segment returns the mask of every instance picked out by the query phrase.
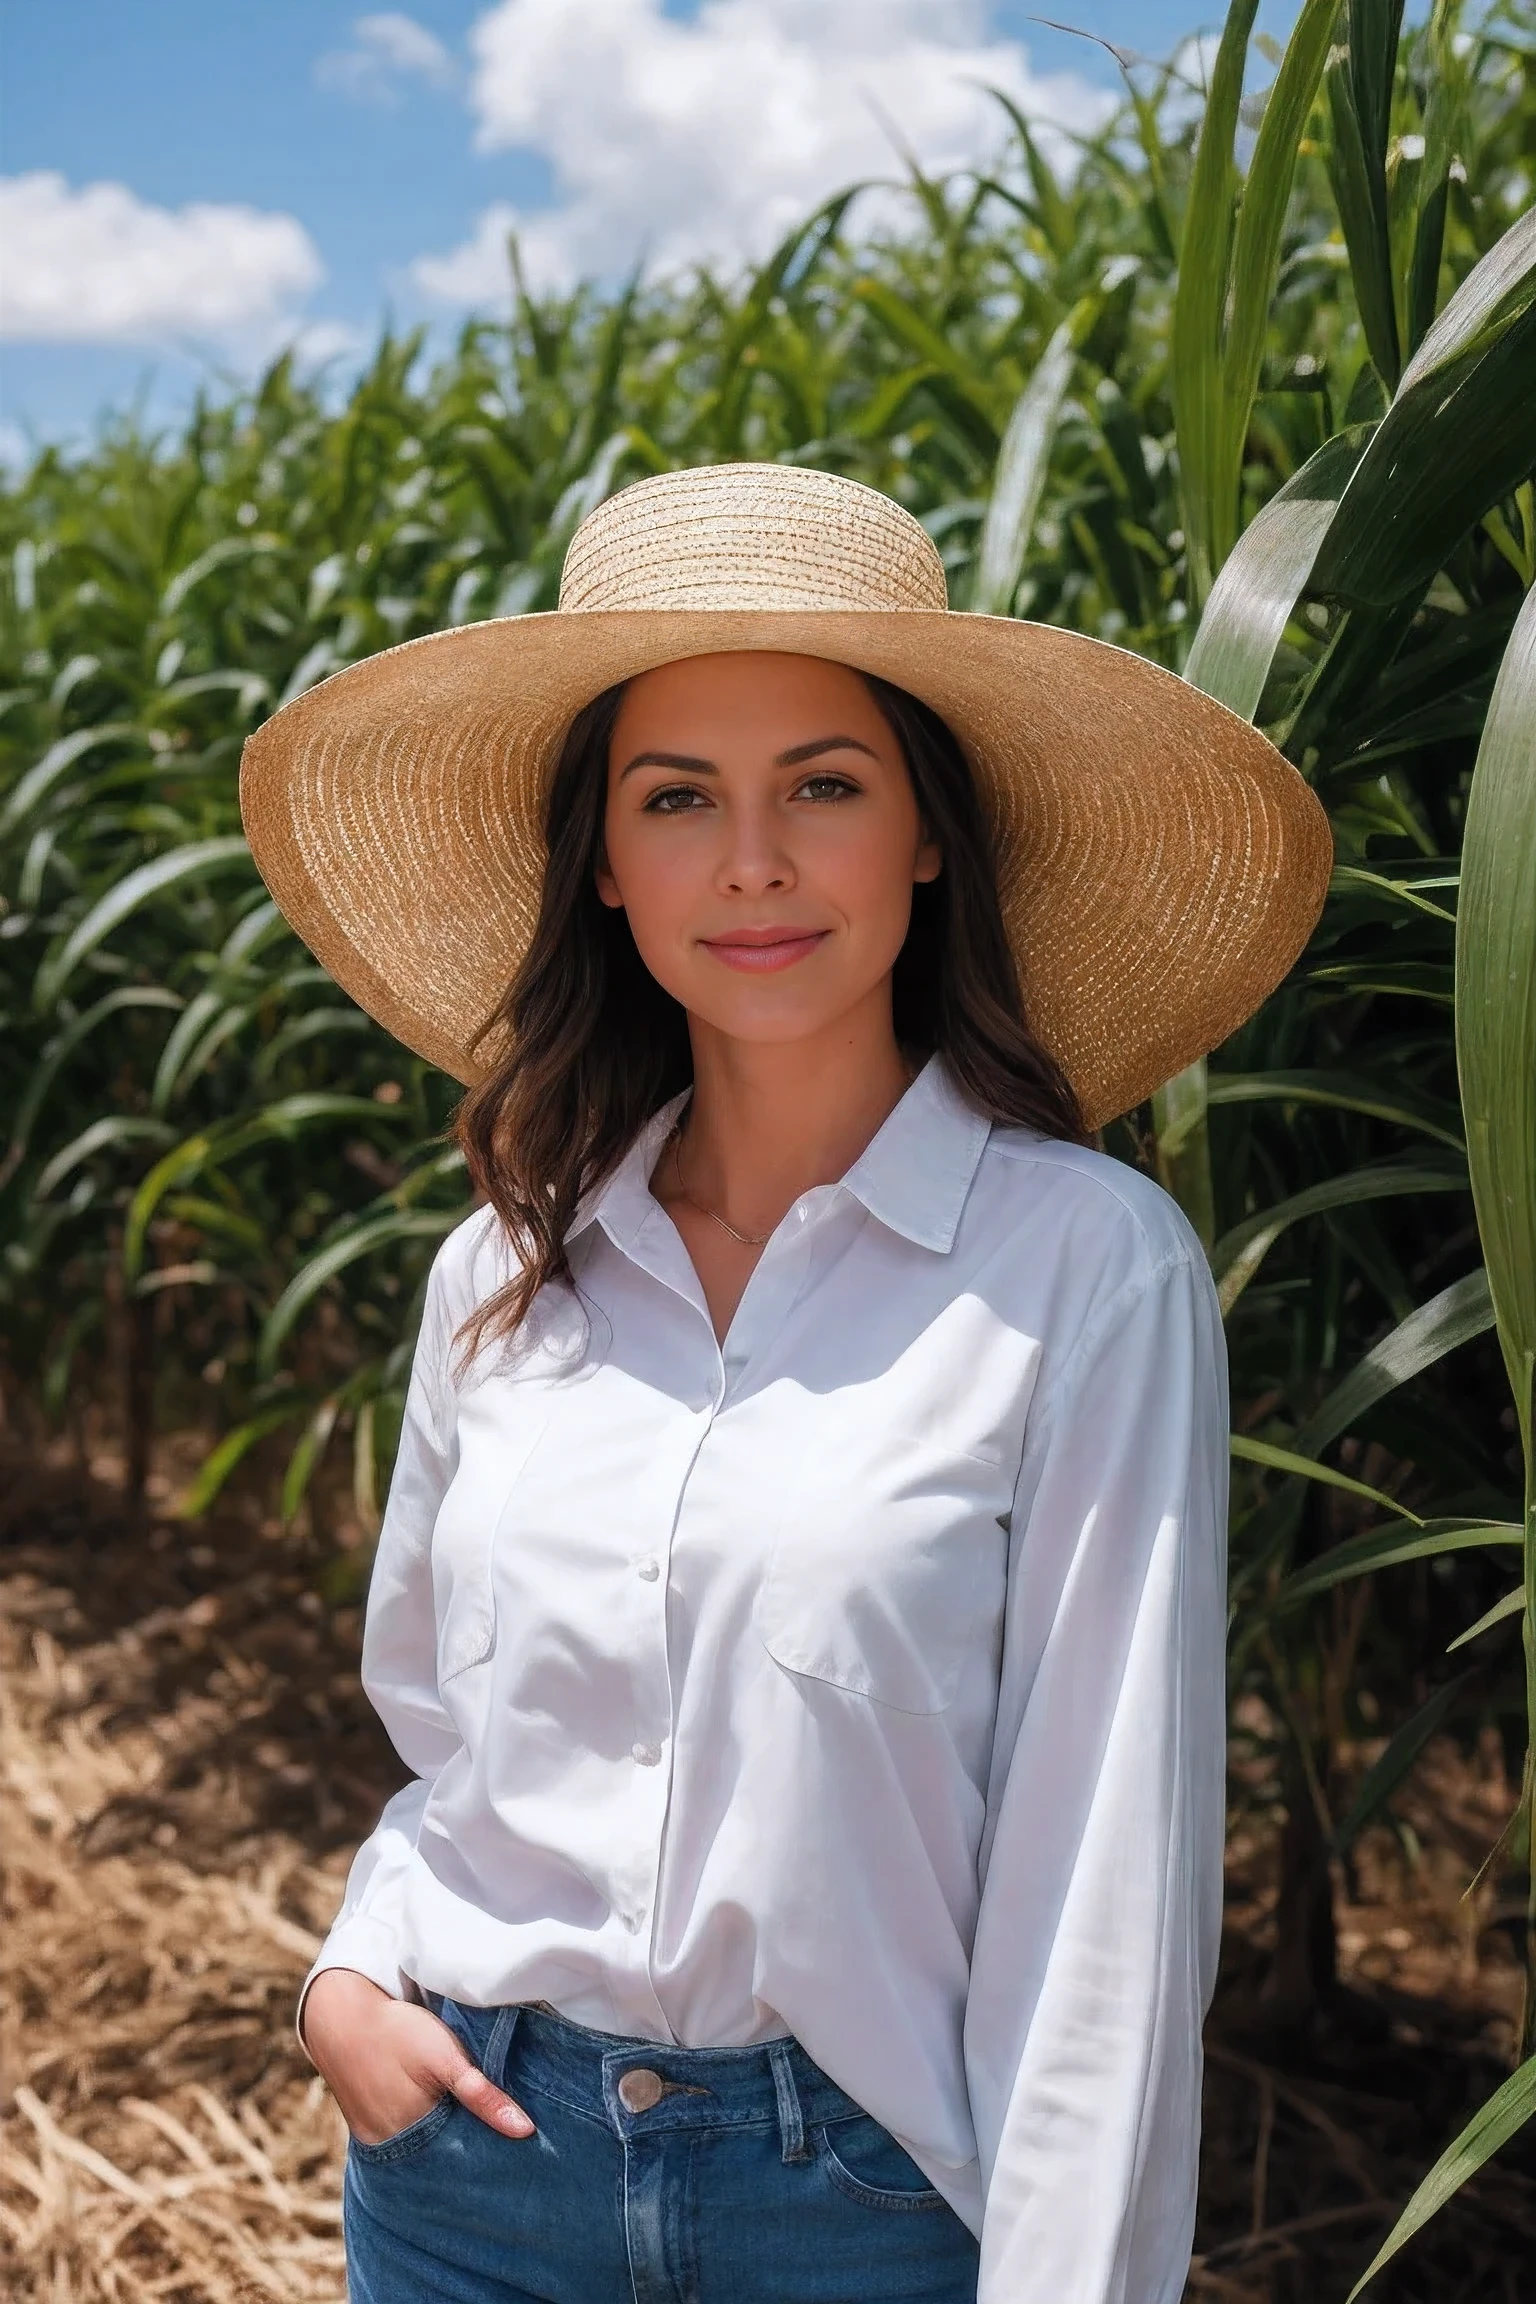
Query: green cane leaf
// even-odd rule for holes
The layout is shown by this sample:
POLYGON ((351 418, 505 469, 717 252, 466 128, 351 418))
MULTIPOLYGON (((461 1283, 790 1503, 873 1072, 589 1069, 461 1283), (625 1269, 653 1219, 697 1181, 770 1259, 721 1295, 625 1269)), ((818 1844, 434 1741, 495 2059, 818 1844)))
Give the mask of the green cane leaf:
POLYGON ((354 1262, 384 1246, 406 1239, 440 1239, 461 1220, 461 1211, 442 1212, 395 1212, 368 1220, 330 1243, 300 1266, 276 1302, 263 1327, 258 1347, 258 1369, 264 1376, 273 1373, 284 1341, 308 1305, 326 1284, 354 1262))
POLYGON ((32 1194, 36 1200, 47 1200, 61 1182, 79 1166, 102 1151, 130 1145, 149 1145, 165 1142, 171 1131, 165 1123, 154 1119, 123 1114, 108 1114, 94 1121, 51 1157, 36 1179, 32 1194))
POLYGON ((1407 1534, 1399 1528, 1371 1530, 1332 1549, 1293 1574, 1281 1585, 1278 1597, 1283 1604, 1295 1602, 1379 1569, 1462 1551, 1519 1547, 1524 1539, 1519 1524, 1448 1518, 1428 1522, 1415 1534, 1407 1534))
POLYGON ((1431 1738, 1436 1734, 1452 1711, 1474 1673, 1468 1672, 1437 1690, 1396 1733, 1361 1782, 1349 1809, 1333 1833, 1333 1851, 1339 1857, 1346 1855, 1361 1832, 1375 1817, 1408 1774, 1431 1738))
POLYGON ((1363 425, 1334 436, 1260 510, 1226 559, 1207 602, 1185 667, 1184 678, 1248 720, 1255 718, 1277 648, 1306 584, 1339 502, 1371 435, 1363 425))
POLYGON ((211 1450, 177 1505, 177 1517, 185 1519, 197 1518, 209 1508, 237 1466, 258 1442, 300 1413, 303 1405, 296 1399, 268 1409, 241 1423, 211 1450))
POLYGON ((1348 1429, 1375 1402, 1494 1325, 1494 1312, 1487 1273, 1481 1266, 1414 1311, 1358 1362, 1296 1435, 1297 1453, 1315 1456, 1348 1429))
POLYGON ((1355 1112, 1425 1133, 1458 1150, 1462 1143, 1454 1109, 1398 1083, 1357 1073, 1301 1069, 1258 1073, 1210 1073, 1207 1099, 1213 1107, 1272 1101, 1317 1105, 1355 1112))
POLYGON ((1245 1285, 1270 1247, 1290 1225, 1340 1208, 1388 1198, 1468 1189, 1468 1180, 1464 1161, 1449 1155, 1437 1158, 1411 1158, 1350 1170, 1308 1187, 1231 1228, 1215 1244, 1210 1261, 1220 1287, 1239 1266, 1243 1272, 1241 1285, 1245 1285))
POLYGON ((1457 2190, 1536 2114, 1536 2060, 1535 2056, 1522 2064, 1480 2109, 1441 2156, 1411 2198, 1388 2237, 1352 2289, 1345 2304, 1354 2304, 1372 2279, 1445 2204, 1457 2190))
POLYGON ((1202 605, 1235 536, 1237 509, 1224 420, 1224 323, 1239 185, 1235 151, 1249 38, 1257 11, 1257 0, 1233 0, 1225 19, 1211 75, 1185 210, 1172 323, 1170 369, 1194 599, 1202 605))
POLYGON ((30 770, 20 777, 0 813, 0 836, 7 835, 35 809, 39 801, 81 760, 97 749, 144 741, 143 730, 133 723, 119 722, 77 731, 54 742, 30 770))
POLYGON ((1344 42, 1328 59, 1326 82, 1331 128, 1329 171, 1349 255, 1356 302, 1373 362, 1390 391, 1396 386, 1401 364, 1390 243, 1386 167, 1395 71, 1403 0, 1348 0, 1339 22, 1344 42))
POLYGON ((1523 1613, 1526 1601, 1526 1589, 1523 1583, 1497 1602, 1447 1646, 1447 1654, 1452 1653, 1468 1644, 1493 1627, 1523 1613))
POLYGON ((1303 0, 1264 108, 1242 192, 1233 242, 1228 291, 1227 339, 1223 364, 1223 486, 1228 489, 1235 519, 1237 489, 1270 321, 1286 214, 1302 140, 1320 85, 1338 11, 1338 0, 1303 0))
POLYGON ((1003 439, 979 544, 973 606, 978 613, 1009 614, 1024 565, 1062 407, 1071 380, 1075 358, 1073 322, 1068 319, 1056 329, 1013 410, 1003 439))
POLYGON ((1456 949, 1456 1046, 1472 1189, 1499 1332, 1528 1463, 1532 1456, 1532 1372, 1536 1365, 1536 595, 1526 597, 1498 674, 1468 798, 1456 949))
POLYGON ((28 1083, 13 1120, 10 1148, 4 1163, 0 1165, 0 1182, 5 1181, 25 1154, 37 1117, 52 1086, 75 1051, 105 1020, 130 1010, 156 1010, 177 1013, 184 1006, 179 996, 160 986, 124 986, 111 991, 72 1020, 49 1045, 28 1083))
POLYGON ((1419 346, 1346 489, 1312 572, 1315 589, 1360 604, 1386 606, 1422 589, 1462 536, 1536 467, 1536 396, 1528 387, 1536 366, 1536 212, 1535 208, 1518 220, 1470 273, 1419 346))
POLYGON ((240 863, 253 872, 249 850, 242 835, 225 835, 180 847, 129 872, 101 897, 39 971, 34 998, 38 1011, 52 1007, 75 968, 142 904, 174 887, 240 863))
POLYGON ((1423 1520, 1385 1492, 1294 1452, 1246 1435, 1232 1434, 1229 1439, 1230 1453, 1236 1458, 1335 1488, 1369 1501, 1418 1527, 1426 1525, 1423 1520))
MULTIPOLYGON (((164 1156, 144 1178, 131 1201, 124 1229, 123 1262, 127 1278, 135 1279, 141 1266, 148 1226, 165 1193, 185 1184, 210 1167, 219 1166, 270 1140, 293 1142, 303 1129, 326 1122, 394 1124, 395 1112, 371 1099, 325 1091, 312 1091, 281 1098, 255 1114, 187 1137, 164 1156)), ((169 1135, 169 1127, 156 1122, 169 1135)))

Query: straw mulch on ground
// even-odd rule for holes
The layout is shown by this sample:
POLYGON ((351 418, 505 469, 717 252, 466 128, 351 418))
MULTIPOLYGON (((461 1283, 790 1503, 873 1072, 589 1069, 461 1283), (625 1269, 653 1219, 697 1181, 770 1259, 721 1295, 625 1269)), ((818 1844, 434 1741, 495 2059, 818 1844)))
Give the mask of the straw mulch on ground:
MULTIPOLYGON (((338 1898, 349 1855, 400 1772, 357 1687, 358 1608, 320 1596, 326 1573, 318 1553, 237 1512, 195 1532, 166 1521, 135 1529, 100 1485, 0 1465, 5 1620, 4 2160, 0 2172, 0 2279, 14 2304, 340 2304, 344 2286, 338 2198, 344 2128, 291 2036, 294 1992, 338 1898)), ((1518 1988, 1512 1939, 1496 1885, 1463 1902, 1460 1890, 1509 1808, 1509 1787, 1490 1747, 1468 1757, 1438 1745, 1400 1805, 1422 1851, 1414 1864, 1386 1831, 1363 1845, 1356 1903, 1339 1910, 1341 1968, 1351 1988, 1303 2040, 1278 2031, 1263 1990, 1275 1849, 1262 1832, 1236 1840, 1226 1980, 1212 2027, 1205 2184, 1190 2304, 1338 2304, 1432 2155, 1503 2071, 1518 1988)), ((1517 2142, 1380 2285, 1381 2304, 1517 2304, 1536 2258, 1536 2158, 1517 2142)))

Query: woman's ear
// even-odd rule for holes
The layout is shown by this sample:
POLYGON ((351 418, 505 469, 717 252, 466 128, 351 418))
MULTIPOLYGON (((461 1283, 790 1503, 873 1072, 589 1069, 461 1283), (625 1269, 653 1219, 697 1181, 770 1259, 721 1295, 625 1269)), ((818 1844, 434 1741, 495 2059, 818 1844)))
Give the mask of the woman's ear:
POLYGON ((594 870, 594 881, 600 901, 606 906, 613 909, 623 909, 623 898, 608 863, 605 846, 600 846, 594 870))
POLYGON ((923 827, 913 869, 914 885, 931 882, 939 877, 943 866, 942 852, 936 840, 923 827))

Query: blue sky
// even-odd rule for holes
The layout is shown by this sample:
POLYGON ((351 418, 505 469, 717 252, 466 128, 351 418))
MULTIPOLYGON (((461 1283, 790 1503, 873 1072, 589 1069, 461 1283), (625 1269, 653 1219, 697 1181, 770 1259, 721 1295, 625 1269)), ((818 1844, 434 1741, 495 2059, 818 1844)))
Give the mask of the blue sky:
MULTIPOLYGON (((384 312, 445 327, 500 294, 506 226, 516 222, 535 276, 550 282, 625 269, 643 251, 654 262, 748 255, 837 183, 890 165, 889 121, 932 163, 974 157, 991 128, 975 80, 1003 81, 1046 121, 1086 126, 1117 78, 1111 57, 996 0, 451 0, 417 0, 399 10, 308 0, 4 0, 0 13, 0 226, 7 250, 0 348, 0 419, 12 455, 23 437, 72 435, 143 390, 156 413, 173 414, 200 375, 248 373, 287 339, 343 362, 370 341, 384 312)), ((1166 54, 1202 22, 1197 0, 1058 0, 1065 14, 1106 39, 1150 56, 1166 54)), ((1294 8, 1268 0, 1260 21, 1282 32, 1294 8)))

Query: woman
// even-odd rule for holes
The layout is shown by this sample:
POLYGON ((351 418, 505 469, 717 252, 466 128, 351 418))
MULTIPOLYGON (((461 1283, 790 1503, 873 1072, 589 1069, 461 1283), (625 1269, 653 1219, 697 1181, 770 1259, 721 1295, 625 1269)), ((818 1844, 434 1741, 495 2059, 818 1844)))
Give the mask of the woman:
POLYGON ((1200 2038, 1218 1938, 1223 1801, 1225 1368, 1216 1300, 1198 1240, 1155 1183, 1090 1146, 1088 1133, 1227 1034, 1297 957, 1319 908, 1330 856, 1322 810, 1263 738, 1160 670, 1071 634, 952 612, 925 531, 880 495, 829 475, 762 465, 675 473, 623 490, 576 532, 556 613, 430 637, 350 669, 281 711, 247 747, 242 792, 253 849, 280 903, 339 981, 410 1046, 472 1082, 459 1129, 481 1202, 435 1260, 366 1616, 364 1683, 412 1775, 363 1848, 300 2003, 300 2036, 347 2116, 346 2242, 354 2303, 849 2304, 1174 2304, 1190 2255, 1198 2139, 1200 2038))

